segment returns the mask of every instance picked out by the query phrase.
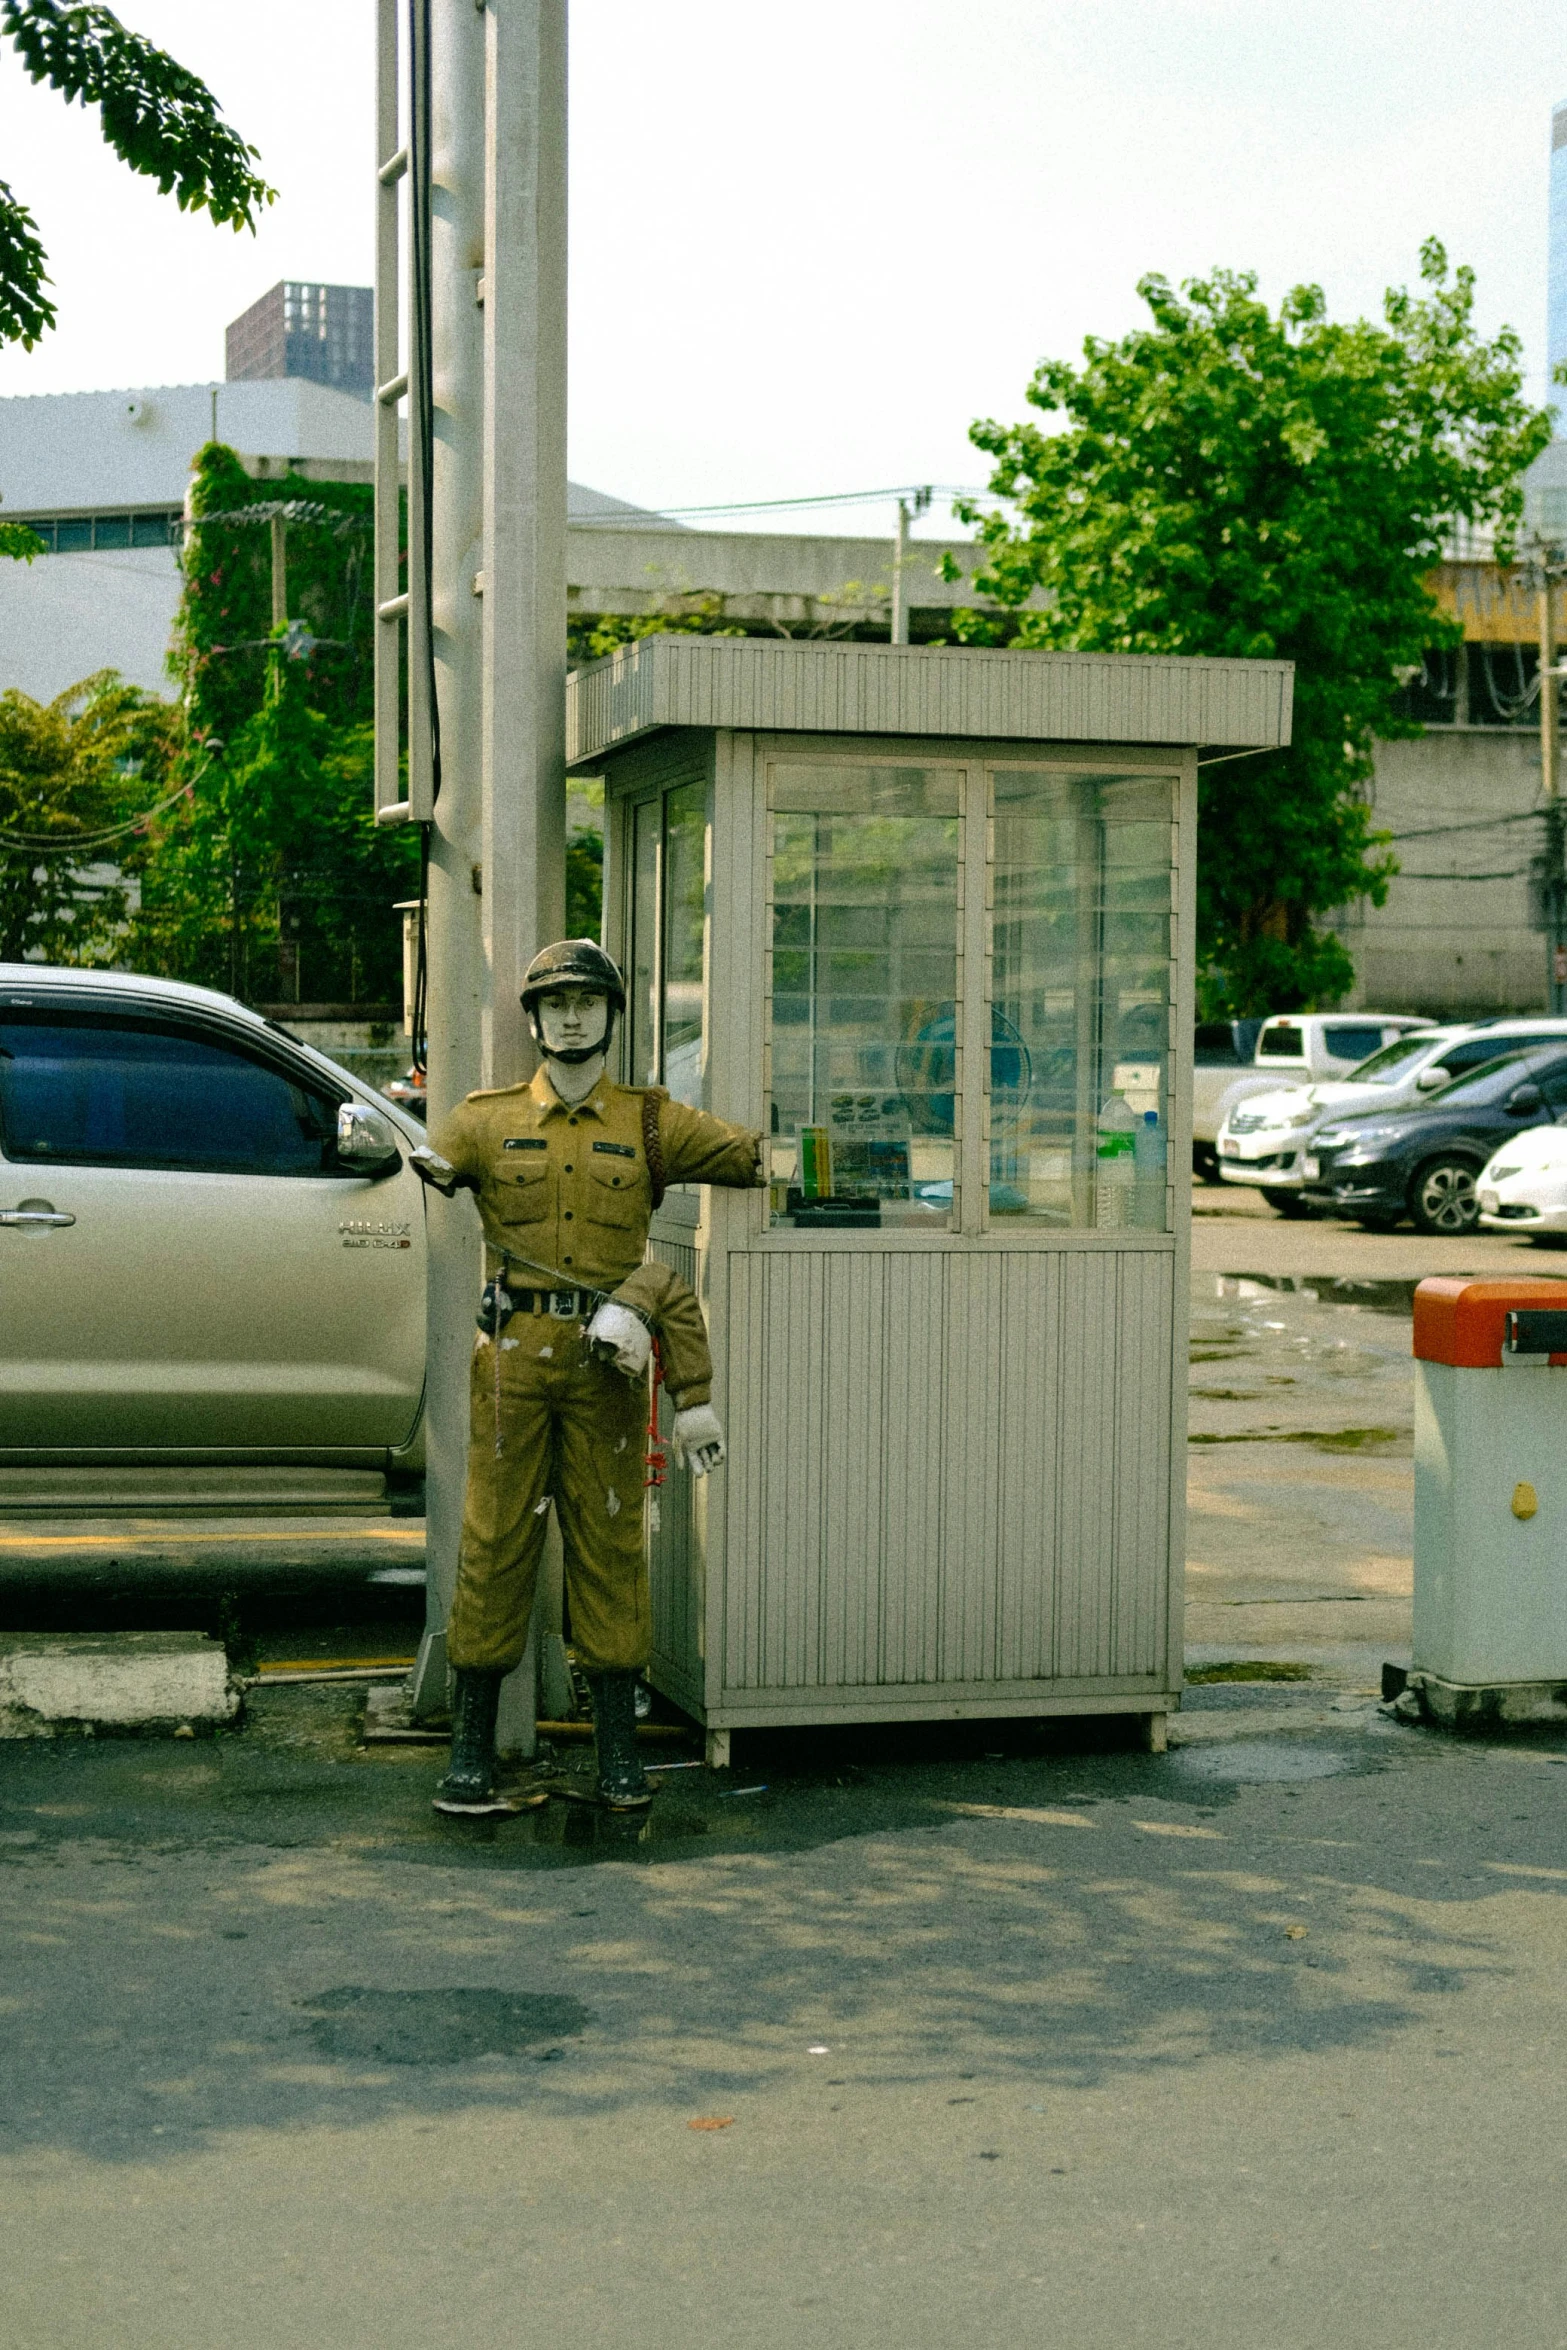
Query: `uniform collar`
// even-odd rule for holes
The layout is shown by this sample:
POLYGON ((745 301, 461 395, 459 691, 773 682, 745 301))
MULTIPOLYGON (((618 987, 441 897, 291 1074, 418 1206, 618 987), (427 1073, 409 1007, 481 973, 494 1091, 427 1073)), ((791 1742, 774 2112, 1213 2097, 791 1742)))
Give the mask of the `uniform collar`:
POLYGON ((531 1081, 528 1089, 537 1108, 540 1124, 546 1121, 553 1115, 591 1115, 600 1120, 605 1116, 610 1080, 606 1071, 583 1101, 575 1105, 564 1103, 556 1092, 548 1076, 546 1068, 542 1063, 531 1081))

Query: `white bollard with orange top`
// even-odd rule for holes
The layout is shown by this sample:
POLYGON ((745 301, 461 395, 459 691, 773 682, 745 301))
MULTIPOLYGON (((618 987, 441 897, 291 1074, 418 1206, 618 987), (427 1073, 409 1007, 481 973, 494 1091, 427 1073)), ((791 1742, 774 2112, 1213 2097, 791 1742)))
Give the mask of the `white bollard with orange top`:
POLYGON ((1529 1719, 1567 1720, 1567 1281, 1519 1278, 1487 1280, 1441 1277, 1421 1282, 1414 1300, 1415 1410, 1415 1549, 1413 1669, 1385 1668, 1384 1689, 1402 1715, 1464 1730, 1529 1719))

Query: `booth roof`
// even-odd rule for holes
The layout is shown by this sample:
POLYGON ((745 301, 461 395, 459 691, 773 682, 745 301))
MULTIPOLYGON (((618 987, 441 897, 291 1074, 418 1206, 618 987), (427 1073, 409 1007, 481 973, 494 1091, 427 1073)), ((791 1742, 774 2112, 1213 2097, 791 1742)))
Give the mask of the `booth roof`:
POLYGON ((733 729, 824 734, 1193 747, 1218 751, 1282 747, 1290 741, 1293 667, 1289 662, 664 635, 645 638, 576 671, 567 682, 567 763, 580 768, 662 727, 733 729))

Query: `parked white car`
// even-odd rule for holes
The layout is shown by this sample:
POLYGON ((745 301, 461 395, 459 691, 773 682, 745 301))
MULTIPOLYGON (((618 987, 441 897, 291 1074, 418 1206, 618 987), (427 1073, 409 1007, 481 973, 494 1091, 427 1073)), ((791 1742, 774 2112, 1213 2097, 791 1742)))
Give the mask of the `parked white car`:
POLYGON ((1551 1125, 1533 1128, 1506 1140, 1481 1172, 1477 1182, 1480 1226, 1493 1230, 1542 1238, 1567 1232, 1567 1129, 1551 1125))
POLYGON ((1222 1180, 1260 1187, 1267 1202, 1285 1215, 1308 1213, 1301 1195, 1308 1140, 1327 1117, 1404 1108, 1456 1077, 1524 1043, 1567 1034, 1567 1019, 1519 1017, 1488 1023, 1413 1024, 1343 1078, 1334 1081, 1283 1087, 1247 1098, 1228 1113, 1217 1138, 1222 1180))
POLYGON ((1384 1045, 1413 1029, 1428 1027, 1431 1022, 1415 1015, 1392 1015, 1370 1012, 1351 1014, 1306 1014, 1274 1015, 1261 1022, 1250 1068, 1225 1086, 1215 1108, 1215 1138, 1236 1106, 1253 1095, 1276 1091, 1283 1083, 1301 1085, 1342 1079, 1384 1045))
POLYGON ((25 1499, 31 1475, 71 1467, 308 1466, 329 1473, 418 1467, 425 1363, 425 1207, 407 1154, 424 1140, 422 1123, 268 1020, 212 990, 121 974, 0 963, 0 1468, 8 1495, 25 1499))

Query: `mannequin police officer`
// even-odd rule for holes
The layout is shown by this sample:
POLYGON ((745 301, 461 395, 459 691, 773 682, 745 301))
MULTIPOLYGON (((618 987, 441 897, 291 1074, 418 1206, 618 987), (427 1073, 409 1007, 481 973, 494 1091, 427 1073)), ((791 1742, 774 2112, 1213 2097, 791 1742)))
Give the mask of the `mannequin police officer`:
POLYGON ((573 1645, 592 1692, 601 1800, 616 1810, 642 1807, 651 1799, 635 1743, 635 1687, 651 1644, 642 1512, 650 1332, 657 1331, 673 1403, 675 1448, 702 1475, 725 1457, 699 1306, 673 1270, 645 1259, 650 1217, 670 1182, 748 1187, 761 1181, 760 1136, 672 1100, 662 1088, 615 1085, 604 1069, 615 1019, 626 1007, 621 972, 596 942, 569 939, 543 950, 528 967, 520 997, 543 1063, 529 1084, 470 1093, 413 1161, 427 1183, 476 1193, 486 1244, 487 1286, 471 1375, 471 1442, 458 1572, 446 1643, 454 1678, 452 1762, 435 1800, 443 1811, 506 1809, 495 1796, 495 1732, 500 1684, 524 1655, 550 1499, 559 1512, 573 1645))

